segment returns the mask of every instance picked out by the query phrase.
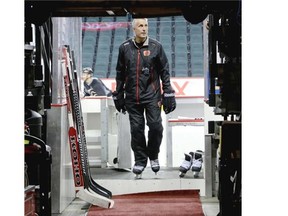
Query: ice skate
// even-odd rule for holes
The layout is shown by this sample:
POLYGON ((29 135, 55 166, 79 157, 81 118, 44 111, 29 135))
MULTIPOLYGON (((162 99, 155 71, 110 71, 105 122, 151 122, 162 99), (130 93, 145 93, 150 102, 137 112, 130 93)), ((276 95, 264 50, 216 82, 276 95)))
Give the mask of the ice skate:
POLYGON ((193 153, 191 152, 188 154, 183 154, 185 155, 185 159, 184 160, 180 166, 179 168, 180 174, 179 172, 179 177, 181 177, 181 178, 185 176, 186 172, 191 168, 193 159, 193 153))
POLYGON ((142 177, 142 172, 144 171, 145 167, 140 165, 134 165, 133 170, 132 170, 135 175, 136 173, 135 179, 141 179, 142 177))
POLYGON ((157 173, 160 169, 159 160, 157 159, 153 160, 150 160, 151 168, 154 173, 155 171, 155 175, 157 175, 157 173))
POLYGON ((203 151, 199 150, 197 150, 194 154, 193 162, 192 165, 192 169, 191 169, 195 178, 199 177, 199 172, 200 172, 202 167, 203 159, 202 154, 203 156, 203 151))

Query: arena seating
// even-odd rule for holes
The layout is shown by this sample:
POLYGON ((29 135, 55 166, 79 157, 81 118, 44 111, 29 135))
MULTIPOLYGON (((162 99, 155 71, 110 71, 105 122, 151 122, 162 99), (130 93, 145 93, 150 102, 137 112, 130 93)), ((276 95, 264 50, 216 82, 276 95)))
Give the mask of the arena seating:
MULTIPOLYGON (((169 62, 171 77, 203 77, 203 46, 202 23, 196 24, 191 24, 185 20, 182 16, 173 16, 167 17, 149 18, 149 36, 161 42, 166 53, 169 62)), ((91 67, 94 71, 94 75, 100 78, 114 78, 116 73, 115 69, 117 62, 119 45, 127 39, 133 36, 133 32, 131 26, 131 18, 127 16, 128 17, 87 17, 83 18, 83 26, 82 37, 83 41, 82 56, 82 67, 91 67), (92 28, 84 28, 85 24, 91 24, 92 28)))

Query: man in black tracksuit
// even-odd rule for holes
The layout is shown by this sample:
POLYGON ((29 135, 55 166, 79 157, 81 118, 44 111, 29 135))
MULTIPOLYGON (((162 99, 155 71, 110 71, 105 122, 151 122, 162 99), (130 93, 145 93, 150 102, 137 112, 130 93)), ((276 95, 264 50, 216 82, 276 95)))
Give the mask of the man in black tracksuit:
POLYGON ((152 170, 156 173, 160 168, 158 157, 163 134, 163 130, 161 114, 161 107, 162 103, 166 114, 173 111, 176 108, 175 93, 170 84, 169 64, 165 53, 161 44, 157 41, 148 37, 148 20, 144 18, 133 20, 132 25, 135 37, 128 40, 121 44, 119 48, 118 62, 116 68, 116 91, 112 93, 116 109, 120 112, 128 112, 129 116, 131 135, 131 147, 134 153, 135 164, 132 171, 136 174, 141 174, 147 164, 149 157, 152 170), (147 125, 149 127, 148 136, 148 141, 146 145, 145 130, 145 125, 144 112, 146 117, 147 125), (160 80, 161 78, 163 94, 161 96, 161 87, 160 80))

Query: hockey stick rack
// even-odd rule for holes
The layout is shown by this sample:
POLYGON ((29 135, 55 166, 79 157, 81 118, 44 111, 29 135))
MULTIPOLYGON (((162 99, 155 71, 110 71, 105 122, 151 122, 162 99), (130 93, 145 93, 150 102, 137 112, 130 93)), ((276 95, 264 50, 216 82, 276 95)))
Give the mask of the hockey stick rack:
POLYGON ((76 196, 85 201, 94 205, 105 208, 112 208, 115 202, 111 199, 113 194, 108 190, 95 182, 92 177, 90 171, 87 148, 81 104, 80 100, 78 83, 73 51, 70 51, 69 45, 64 45, 62 48, 62 68, 65 87, 66 98, 67 104, 67 108, 69 127, 68 136, 69 141, 72 164, 73 173, 76 196))

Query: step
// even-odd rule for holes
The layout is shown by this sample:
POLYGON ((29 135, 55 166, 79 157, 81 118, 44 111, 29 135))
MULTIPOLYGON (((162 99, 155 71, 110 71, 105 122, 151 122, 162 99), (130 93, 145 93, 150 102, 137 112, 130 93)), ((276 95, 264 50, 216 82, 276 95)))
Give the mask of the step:
POLYGON ((87 142, 101 142, 101 130, 85 130, 86 143, 87 142))
POLYGON ((108 168, 95 168, 91 169, 91 173, 93 178, 97 183, 111 191, 113 195, 117 195, 146 192, 159 191, 179 190, 183 190, 200 189, 200 196, 205 196, 205 182, 204 175, 201 171, 198 178, 193 178, 193 171, 188 171, 184 177, 180 179, 178 168, 168 168, 162 167, 156 176, 154 172, 153 173, 150 167, 146 167, 146 168, 142 174, 142 179, 135 179, 135 175, 129 169, 125 170, 122 169, 120 170, 108 168))

